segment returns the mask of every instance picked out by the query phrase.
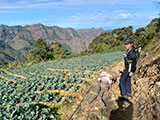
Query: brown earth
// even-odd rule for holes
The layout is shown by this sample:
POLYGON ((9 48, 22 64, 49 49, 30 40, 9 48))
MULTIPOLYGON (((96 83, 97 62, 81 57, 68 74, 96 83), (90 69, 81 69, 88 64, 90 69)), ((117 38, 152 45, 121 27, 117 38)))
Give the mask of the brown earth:
POLYGON ((104 101, 107 106, 105 108, 100 102, 98 97, 94 102, 90 104, 86 104, 81 106, 73 117, 72 119, 75 120, 160 120, 160 68, 160 54, 156 55, 150 54, 147 55, 142 59, 140 59, 137 65, 137 70, 135 74, 131 79, 132 83, 132 98, 129 103, 127 102, 123 102, 118 98, 122 95, 120 95, 119 83, 120 75, 119 71, 123 71, 124 65, 123 60, 117 62, 109 68, 106 69, 116 72, 119 75, 117 80, 110 90, 105 93, 104 97, 104 101))

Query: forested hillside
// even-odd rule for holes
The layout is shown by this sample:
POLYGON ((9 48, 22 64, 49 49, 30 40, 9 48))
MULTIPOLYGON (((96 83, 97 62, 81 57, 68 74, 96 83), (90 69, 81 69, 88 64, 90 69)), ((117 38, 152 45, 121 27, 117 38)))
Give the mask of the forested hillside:
POLYGON ((131 26, 120 28, 118 28, 108 32, 104 32, 100 34, 100 35, 93 39, 92 43, 89 44, 88 50, 86 50, 85 52, 81 52, 85 54, 90 53, 100 53, 114 51, 120 51, 124 50, 124 41, 128 39, 129 39, 133 40, 136 48, 140 46, 141 46, 143 49, 145 45, 146 45, 152 40, 157 28, 158 24, 158 19, 154 19, 145 27, 140 28, 136 29, 135 33, 133 30, 133 27, 131 26))

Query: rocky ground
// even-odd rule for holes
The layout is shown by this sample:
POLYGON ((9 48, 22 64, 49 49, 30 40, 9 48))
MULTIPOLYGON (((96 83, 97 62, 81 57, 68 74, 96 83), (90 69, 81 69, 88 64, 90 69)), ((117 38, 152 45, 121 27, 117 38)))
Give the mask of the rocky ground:
POLYGON ((113 84, 112 88, 105 92, 104 96, 103 96, 106 106, 104 106, 99 97, 93 102, 90 104, 82 104, 82 106, 81 106, 73 117, 73 120, 160 120, 160 54, 152 55, 154 54, 147 54, 144 58, 139 60, 136 73, 132 78, 132 94, 133 98, 129 102, 125 102, 125 103, 119 98, 120 96, 119 81, 121 73, 118 71, 122 71, 124 67, 123 60, 119 61, 113 65, 109 68, 108 69, 117 73, 118 77, 117 81, 113 84))

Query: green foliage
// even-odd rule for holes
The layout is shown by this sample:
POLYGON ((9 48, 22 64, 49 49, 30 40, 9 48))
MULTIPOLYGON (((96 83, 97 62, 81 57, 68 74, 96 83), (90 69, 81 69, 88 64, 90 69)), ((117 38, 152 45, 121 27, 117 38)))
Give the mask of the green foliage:
POLYGON ((54 47, 52 49, 53 52, 52 53, 54 57, 54 59, 58 59, 67 58, 67 55, 71 55, 70 54, 66 49, 65 51, 62 47, 62 44, 57 42, 55 44, 54 42, 54 47))
POLYGON ((44 41, 40 38, 35 42, 34 47, 34 49, 30 50, 29 53, 29 60, 34 60, 39 62, 40 61, 46 61, 47 60, 49 55, 48 56, 49 49, 46 42, 44 41))
POLYGON ((3 119, 1 118, 8 120, 8 119, 13 120, 11 119, 16 120, 23 120, 21 119, 28 120, 35 120, 40 119, 44 120, 49 119, 60 120, 60 116, 57 112, 57 108, 52 109, 46 106, 38 104, 34 105, 30 104, 26 104, 22 105, 9 107, 4 107, 0 108, 0 119, 3 119))
POLYGON ((151 23, 144 28, 143 27, 136 30, 135 34, 134 35, 134 42, 136 47, 142 46, 140 47, 144 48, 147 44, 151 43, 150 42, 153 38, 156 32, 156 28, 154 23, 154 25, 152 24, 154 21, 154 19, 151 23))
POLYGON ((65 50, 68 51, 68 54, 71 54, 72 52, 71 48, 66 44, 64 42, 61 47, 65 50))
POLYGON ((84 51, 80 53, 83 55, 91 53, 101 53, 113 51, 121 51, 125 50, 124 47, 124 41, 128 39, 130 39, 134 41, 134 46, 137 48, 141 46, 143 48, 148 44, 150 43, 154 36, 156 32, 159 27, 158 27, 160 24, 160 20, 156 18, 157 19, 153 19, 150 24, 149 23, 146 27, 138 28, 134 33, 133 31, 133 27, 131 26, 120 28, 118 28, 108 32, 104 32, 100 34, 100 35, 93 39, 92 43, 90 43, 90 44, 87 51, 84 51))
POLYGON ((141 58, 145 57, 148 53, 150 53, 154 55, 160 54, 160 50, 159 45, 160 43, 159 38, 160 40, 160 35, 158 31, 157 34, 156 32, 152 40, 150 41, 152 42, 148 42, 150 43, 146 45, 141 53, 141 58))
MULTIPOLYGON (((57 113, 52 114, 50 108, 47 107, 40 109, 42 107, 38 106, 36 108, 32 106, 33 102, 38 103, 42 102, 47 105, 48 102, 54 104, 61 103, 65 103, 68 101, 73 101, 76 96, 70 94, 70 90, 74 92, 81 91, 81 84, 85 85, 86 87, 90 85, 86 78, 92 79, 93 71, 98 71, 105 68, 109 65, 113 63, 113 62, 122 58, 123 54, 122 52, 115 52, 111 53, 100 54, 88 56, 78 57, 70 59, 62 59, 57 61, 47 62, 43 63, 31 64, 22 68, 18 68, 10 70, 4 70, 4 69, 0 71, 0 97, 1 95, 0 102, 0 113, 1 117, 8 119, 38 119, 40 116, 44 119, 49 119, 54 116, 57 116, 57 113), (20 107, 20 110, 16 111, 16 113, 9 112, 7 113, 5 108, 6 104, 12 106, 6 110, 10 111, 14 107, 19 110, 19 107, 14 105, 24 103, 25 103, 24 107, 20 107), (61 96, 61 92, 65 91, 67 93, 61 96), (91 71, 86 73, 84 70, 91 71), (54 70, 49 70, 50 67, 54 70), (34 116, 35 111, 37 114, 34 116), (68 71, 64 71, 67 69, 68 71), (26 110, 28 114, 26 114, 26 110), (39 93, 36 92, 39 91, 39 93)), ((60 44, 59 45, 60 48, 60 44)))
POLYGON ((132 29, 134 28, 131 26, 127 27, 119 28, 113 30, 109 32, 104 32, 100 34, 102 35, 97 36, 92 42, 89 46, 89 50, 88 51, 92 53, 97 53, 101 52, 100 53, 112 51, 110 49, 114 50, 112 48, 116 47, 116 48, 115 51, 118 48, 119 48, 121 49, 119 49, 116 51, 122 50, 120 47, 118 47, 116 46, 121 46, 121 43, 128 39, 132 38, 133 34, 132 29))
POLYGON ((62 47, 62 44, 58 42, 52 43, 48 45, 47 44, 45 41, 40 38, 39 38, 34 45, 34 49, 30 50, 29 53, 29 58, 28 56, 29 61, 42 62, 55 59, 60 59, 70 57, 68 56, 72 53, 69 53, 66 49, 65 51, 62 47))
POLYGON ((16 55, 16 54, 15 50, 8 45, 4 42, 0 40, 0 66, 2 64, 6 64, 10 61, 15 61, 14 55, 15 57, 16 55))
POLYGON ((133 34, 133 30, 132 32, 133 28, 132 26, 128 26, 128 27, 119 28, 115 29, 112 31, 111 32, 113 37, 117 39, 119 41, 114 41, 116 42, 120 41, 124 41, 131 38, 133 34))
POLYGON ((157 28, 159 25, 159 19, 156 18, 152 20, 147 26, 143 28, 143 27, 136 30, 135 34, 134 35, 134 40, 136 47, 141 46, 143 48, 149 44, 149 42, 150 44, 156 34, 157 30, 157 28))

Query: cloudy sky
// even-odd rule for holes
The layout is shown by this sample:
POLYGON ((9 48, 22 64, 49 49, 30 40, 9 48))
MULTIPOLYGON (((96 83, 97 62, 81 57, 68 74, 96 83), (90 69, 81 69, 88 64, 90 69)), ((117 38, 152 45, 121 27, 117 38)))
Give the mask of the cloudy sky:
POLYGON ((39 23, 50 26, 54 26, 54 25, 66 28, 67 27, 71 27, 75 29, 100 28, 102 28, 106 30, 111 29, 117 28, 124 27, 131 25, 136 29, 137 28, 146 26, 153 18, 157 18, 160 10, 160 6, 157 5, 156 1, 150 0, 0 0, 0 24, 3 24, 11 26, 16 25, 25 25, 29 24, 30 25, 39 23))

